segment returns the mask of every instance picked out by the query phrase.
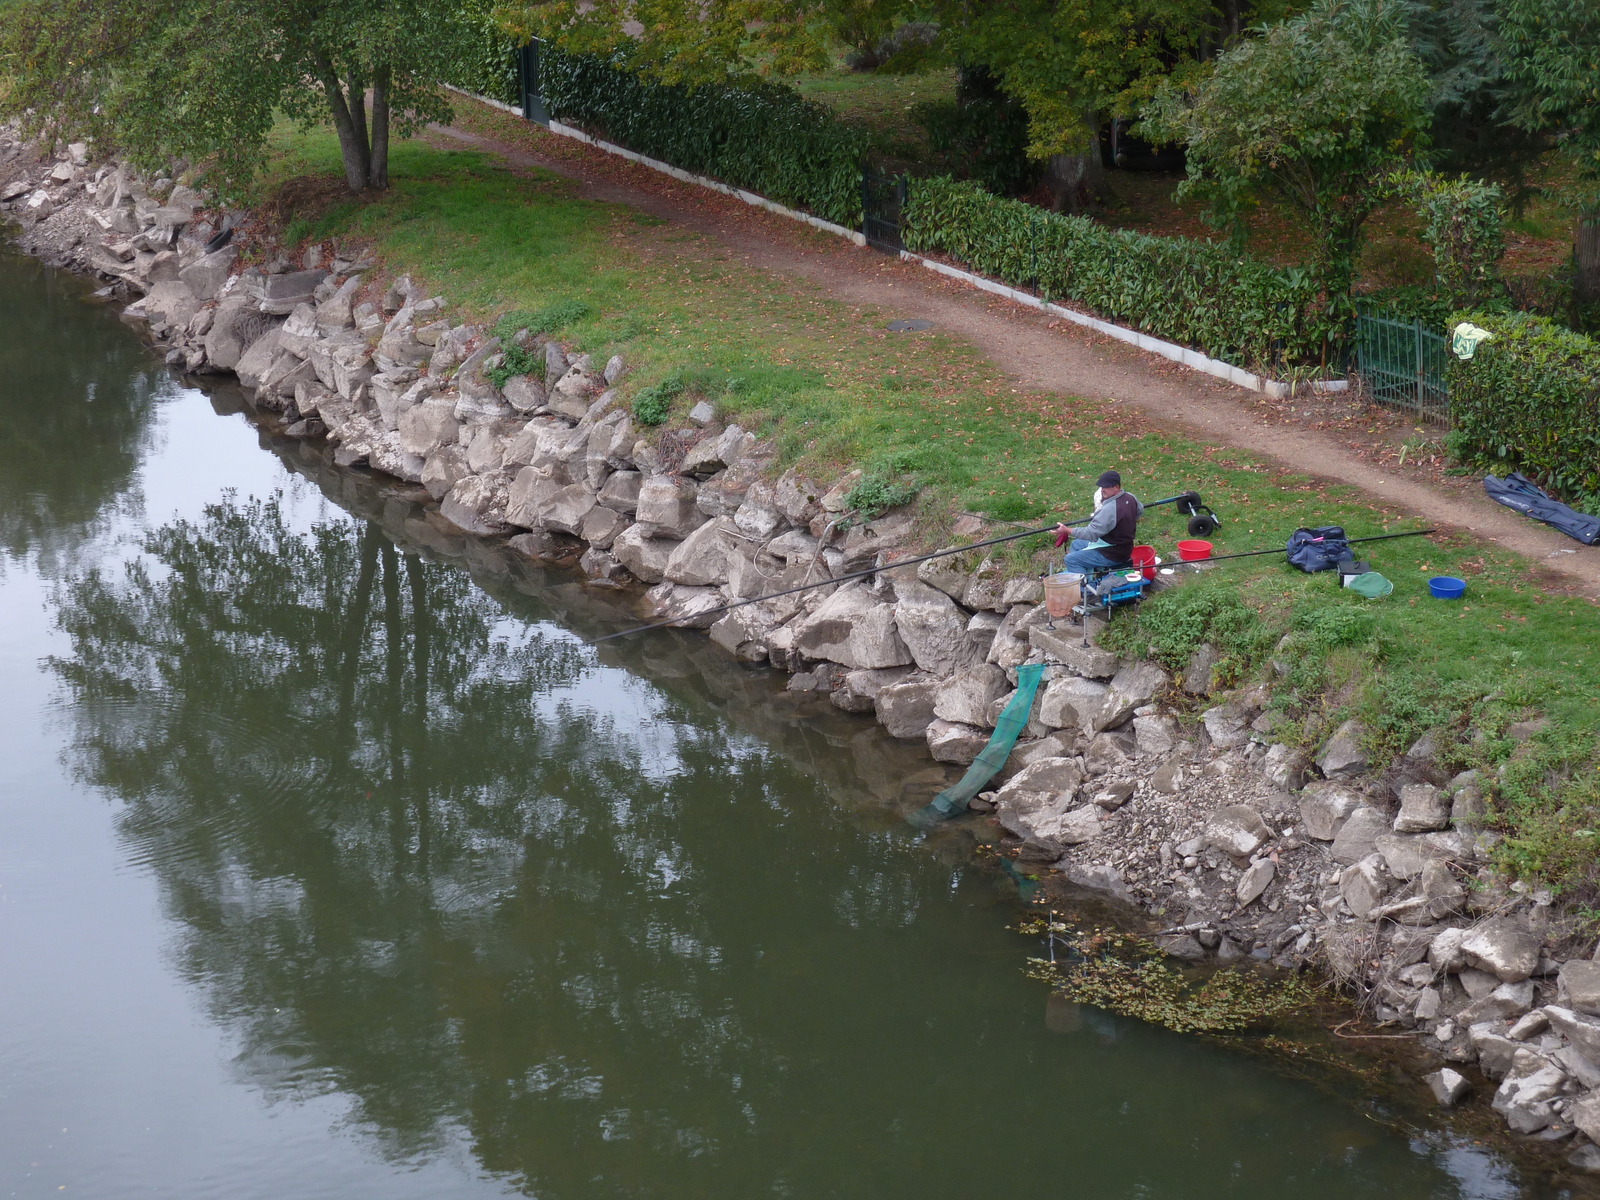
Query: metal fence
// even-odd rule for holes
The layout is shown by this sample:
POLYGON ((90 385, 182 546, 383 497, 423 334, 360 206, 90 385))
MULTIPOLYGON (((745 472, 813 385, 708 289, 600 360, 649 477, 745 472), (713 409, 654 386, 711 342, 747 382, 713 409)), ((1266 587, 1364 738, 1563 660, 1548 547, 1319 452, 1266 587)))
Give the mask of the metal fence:
POLYGON ((863 169, 863 233, 868 244, 874 248, 889 253, 899 253, 904 247, 901 232, 902 212, 907 199, 908 178, 903 174, 889 174, 869 165, 863 169))
POLYGON ((1372 399, 1381 404, 1414 413, 1433 423, 1448 423, 1450 414, 1445 374, 1448 351, 1447 338, 1418 321, 1395 320, 1374 315, 1358 315, 1355 344, 1355 368, 1372 399))

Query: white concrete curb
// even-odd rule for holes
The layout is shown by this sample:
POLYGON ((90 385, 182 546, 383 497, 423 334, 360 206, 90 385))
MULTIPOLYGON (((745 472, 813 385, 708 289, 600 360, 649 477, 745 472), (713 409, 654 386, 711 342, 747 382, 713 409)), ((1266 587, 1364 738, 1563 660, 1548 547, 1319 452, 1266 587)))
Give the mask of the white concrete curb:
MULTIPOLYGON (((987 278, 902 250, 901 258, 990 293, 1047 312, 1240 387, 1282 400, 1292 393, 1290 384, 1262 377, 1203 353, 1061 306, 987 278)), ((645 166, 679 180, 733 196, 746 203, 845 238, 859 246, 866 246, 865 235, 709 178, 699 176, 594 137, 574 127, 552 120, 546 128, 557 135, 568 137, 645 166)), ((521 117, 521 108, 448 85, 447 89, 521 117)), ((1349 389, 1349 380, 1312 381, 1311 390, 1320 393, 1338 393, 1349 389)))

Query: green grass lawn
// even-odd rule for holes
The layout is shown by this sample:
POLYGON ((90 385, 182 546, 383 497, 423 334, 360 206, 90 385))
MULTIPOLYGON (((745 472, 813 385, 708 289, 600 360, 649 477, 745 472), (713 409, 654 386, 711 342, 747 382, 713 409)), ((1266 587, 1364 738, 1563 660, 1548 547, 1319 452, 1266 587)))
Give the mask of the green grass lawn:
MULTIPOLYGON (((473 320, 575 300, 589 312, 561 335, 599 357, 622 352, 632 365, 629 394, 675 374, 692 385, 675 403, 684 412, 696 393, 715 397, 729 416, 777 441, 784 465, 805 464, 824 482, 854 464, 876 477, 917 484, 920 528, 929 545, 941 544, 960 509, 1026 522, 1082 514, 1098 472, 1113 464, 1146 501, 1194 488, 1225 518, 1217 553, 1277 547, 1300 525, 1343 524, 1352 536, 1419 527, 1419 522, 1374 505, 1353 490, 1291 475, 1233 449, 1207 446, 1152 427, 1115 405, 1021 391, 961 339, 940 332, 888 333, 892 313, 833 302, 799 281, 751 271, 705 240, 630 209, 585 200, 556 175, 516 173, 482 155, 406 143, 395 146, 390 193, 363 203, 300 185, 298 191, 324 197, 312 210, 283 215, 300 242, 340 237, 371 243, 385 273, 409 272, 473 320)), ((1595 608, 1556 591, 1525 561, 1461 535, 1382 542, 1363 555, 1396 584, 1392 598, 1369 603, 1339 589, 1328 575, 1304 576, 1273 556, 1217 566, 1200 580, 1152 601, 1116 634, 1125 648, 1154 651, 1176 663, 1203 637, 1227 649, 1235 678, 1272 677, 1274 657, 1289 670, 1278 686, 1287 722, 1310 739, 1350 712, 1369 719, 1377 749, 1391 754, 1432 725, 1461 734, 1457 761, 1491 767, 1515 758, 1502 806, 1509 863, 1575 889, 1591 885, 1593 804, 1600 799, 1594 753, 1600 710, 1593 700, 1600 664, 1595 608), (1506 724, 1537 712, 1552 716, 1552 728, 1522 749, 1503 737, 1506 724), (1469 598, 1457 604, 1430 599, 1425 580, 1439 573, 1469 579, 1469 598)), ((335 177, 338 155, 332 135, 295 133, 279 130, 262 196, 301 176, 335 177)), ((1169 560, 1184 529, 1171 507, 1152 511, 1141 532, 1169 560)), ((1043 569, 1052 555, 1042 538, 1014 545, 1008 555, 1019 571, 1043 569)))

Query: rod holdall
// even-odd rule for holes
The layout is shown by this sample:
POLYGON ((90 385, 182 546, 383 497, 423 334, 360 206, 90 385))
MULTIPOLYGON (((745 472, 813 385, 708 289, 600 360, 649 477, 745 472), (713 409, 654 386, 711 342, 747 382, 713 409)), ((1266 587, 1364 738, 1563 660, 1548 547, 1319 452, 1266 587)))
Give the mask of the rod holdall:
POLYGON ((1309 573, 1334 569, 1340 562, 1353 557, 1344 529, 1336 526, 1297 529, 1289 538, 1287 549, 1289 563, 1309 573))

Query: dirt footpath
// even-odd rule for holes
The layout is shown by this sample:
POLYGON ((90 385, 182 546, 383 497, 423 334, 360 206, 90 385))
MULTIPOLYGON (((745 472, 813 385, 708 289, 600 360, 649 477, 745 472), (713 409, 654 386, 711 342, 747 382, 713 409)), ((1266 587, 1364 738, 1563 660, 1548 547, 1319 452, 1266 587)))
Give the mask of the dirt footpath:
MULTIPOLYGON (((1476 479, 1455 479, 1427 467, 1395 467, 1398 438, 1412 428, 1394 417, 1354 420, 1349 401, 1271 401, 1057 319, 952 281, 916 265, 860 247, 712 191, 684 183, 589 146, 520 123, 504 140, 456 127, 434 127, 439 139, 494 154, 515 166, 545 168, 574 180, 585 197, 638 208, 712 240, 751 268, 803 279, 834 300, 877 308, 896 316, 929 319, 944 331, 964 338, 1025 388, 1127 405, 1149 423, 1186 433, 1203 442, 1243 449, 1310 476, 1356 487, 1372 500, 1446 530, 1469 533, 1520 554, 1561 577, 1566 589, 1600 601, 1600 553, 1488 501, 1476 479)), ((675 249, 663 239, 662 253, 675 249)))

